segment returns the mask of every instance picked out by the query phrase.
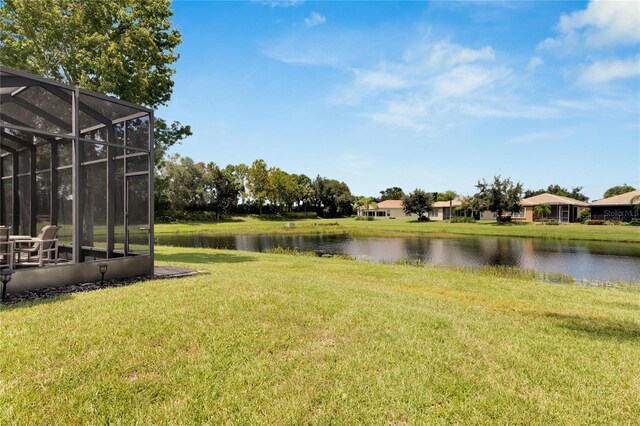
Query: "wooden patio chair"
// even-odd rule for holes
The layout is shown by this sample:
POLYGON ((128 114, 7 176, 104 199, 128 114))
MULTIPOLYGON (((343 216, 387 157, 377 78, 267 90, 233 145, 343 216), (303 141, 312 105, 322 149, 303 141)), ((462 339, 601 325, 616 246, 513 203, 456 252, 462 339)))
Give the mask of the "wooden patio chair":
POLYGON ((11 228, 2 226, 0 229, 0 268, 8 268, 12 269, 13 263, 13 244, 9 241, 10 229, 11 228))
POLYGON ((23 253, 27 255, 27 262, 31 262, 32 258, 37 259, 39 266, 43 266, 45 262, 53 262, 57 264, 58 260, 58 245, 57 234, 60 227, 51 225, 48 225, 43 227, 38 237, 27 240, 19 240, 15 242, 14 253, 20 263, 23 253))

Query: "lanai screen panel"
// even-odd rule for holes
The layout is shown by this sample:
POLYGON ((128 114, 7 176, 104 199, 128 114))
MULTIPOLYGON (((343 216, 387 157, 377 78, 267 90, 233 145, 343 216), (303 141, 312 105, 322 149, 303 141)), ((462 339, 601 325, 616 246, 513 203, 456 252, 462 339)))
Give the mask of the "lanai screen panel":
POLYGON ((150 253, 152 210, 152 177, 153 163, 152 112, 145 108, 112 98, 39 78, 3 67, 0 72, 0 225, 12 226, 12 234, 35 235, 46 224, 60 225, 59 241, 66 260, 79 262, 108 258, 150 253))

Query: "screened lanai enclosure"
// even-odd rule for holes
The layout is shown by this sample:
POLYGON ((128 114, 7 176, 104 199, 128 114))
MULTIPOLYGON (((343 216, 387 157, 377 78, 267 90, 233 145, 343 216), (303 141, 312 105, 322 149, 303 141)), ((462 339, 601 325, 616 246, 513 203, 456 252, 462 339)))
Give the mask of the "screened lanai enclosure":
POLYGON ((12 292, 100 279, 99 263, 107 263, 106 279, 152 274, 153 267, 153 111, 144 107, 5 67, 0 67, 0 268, 10 268, 16 271, 7 290, 12 292))

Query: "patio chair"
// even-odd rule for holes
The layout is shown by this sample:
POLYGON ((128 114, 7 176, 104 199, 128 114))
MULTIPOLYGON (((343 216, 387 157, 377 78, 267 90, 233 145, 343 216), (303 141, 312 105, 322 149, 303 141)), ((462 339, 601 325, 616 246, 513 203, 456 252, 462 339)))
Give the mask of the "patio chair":
POLYGON ((13 264, 13 244, 9 241, 10 229, 9 227, 0 227, 0 268, 12 268, 13 264))
POLYGON ((38 237, 27 240, 20 240, 15 242, 14 253, 20 263, 23 253, 27 255, 27 262, 31 262, 32 258, 37 259, 39 266, 43 266, 45 262, 53 262, 57 264, 58 260, 58 245, 57 234, 60 227, 51 225, 48 225, 43 227, 38 237))

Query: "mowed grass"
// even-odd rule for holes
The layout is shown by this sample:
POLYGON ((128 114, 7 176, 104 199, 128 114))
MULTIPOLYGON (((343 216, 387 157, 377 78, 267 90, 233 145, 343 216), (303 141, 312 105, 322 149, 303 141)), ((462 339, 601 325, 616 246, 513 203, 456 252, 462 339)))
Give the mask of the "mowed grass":
POLYGON ((393 237, 412 236, 453 237, 476 236, 496 236, 601 241, 640 242, 640 227, 621 225, 591 226, 575 223, 555 226, 530 223, 519 223, 499 225, 494 221, 481 221, 471 224, 436 221, 419 223, 409 218, 389 219, 382 219, 371 221, 358 221, 353 218, 286 220, 274 220, 270 217, 243 216, 216 223, 206 222, 193 222, 155 225, 155 231, 158 235, 174 233, 199 232, 216 235, 316 234, 349 234, 355 236, 393 237), (294 228, 285 227, 290 222, 295 224, 294 228))
POLYGON ((154 281, 0 308, 0 424, 191 424, 214 423, 269 424, 409 424, 413 423, 630 424, 640 419, 640 292, 595 289, 446 270, 362 263, 348 260, 199 249, 157 247, 157 262, 206 270, 209 274, 186 278, 154 281))

